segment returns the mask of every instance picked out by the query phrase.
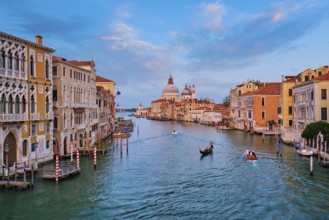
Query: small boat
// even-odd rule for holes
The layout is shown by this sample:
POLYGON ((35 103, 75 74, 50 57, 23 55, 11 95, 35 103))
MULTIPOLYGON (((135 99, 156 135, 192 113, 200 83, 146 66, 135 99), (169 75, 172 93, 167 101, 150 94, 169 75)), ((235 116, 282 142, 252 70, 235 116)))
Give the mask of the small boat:
POLYGON ((258 157, 257 159, 257 156, 254 151, 248 149, 244 151, 244 155, 246 159, 246 160, 251 161, 257 161, 258 157))
POLYGON ((199 150, 203 157, 204 156, 210 154, 213 152, 213 148, 214 148, 212 143, 211 142, 210 146, 206 147, 204 150, 200 150, 199 148, 199 150))
POLYGON ((130 136, 128 133, 120 132, 116 133, 115 133, 111 136, 114 138, 126 138, 130 136))
POLYGON ((178 133, 178 131, 177 130, 173 130, 172 133, 173 135, 177 135, 178 133))
POLYGON ((297 154, 301 155, 302 156, 309 157, 313 155, 313 151, 312 150, 300 149, 301 150, 297 150, 297 154))

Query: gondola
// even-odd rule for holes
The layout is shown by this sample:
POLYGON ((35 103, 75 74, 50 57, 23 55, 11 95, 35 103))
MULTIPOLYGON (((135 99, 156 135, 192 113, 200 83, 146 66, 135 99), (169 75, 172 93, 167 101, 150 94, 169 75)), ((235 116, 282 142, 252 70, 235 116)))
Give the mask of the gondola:
POLYGON ((214 148, 212 143, 211 142, 210 146, 209 146, 203 150, 200 150, 199 148, 199 150, 203 157, 204 156, 210 154, 213 152, 213 148, 214 148))
POLYGON ((249 161, 257 161, 258 158, 257 157, 256 153, 253 151, 248 149, 244 151, 244 155, 246 160, 249 161))

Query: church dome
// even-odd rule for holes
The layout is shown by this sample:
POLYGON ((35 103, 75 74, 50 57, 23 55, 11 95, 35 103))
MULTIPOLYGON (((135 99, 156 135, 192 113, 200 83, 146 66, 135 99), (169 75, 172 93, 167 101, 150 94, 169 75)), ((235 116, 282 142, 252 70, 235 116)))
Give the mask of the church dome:
POLYGON ((179 95, 179 91, 177 87, 174 85, 172 76, 170 74, 169 80, 168 78, 168 83, 163 89, 162 95, 164 96, 168 95, 172 96, 173 95, 177 95, 177 96, 179 95))
POLYGON ((183 90, 181 95, 184 96, 188 96, 192 95, 191 91, 190 90, 187 85, 186 85, 184 89, 185 90, 183 90))

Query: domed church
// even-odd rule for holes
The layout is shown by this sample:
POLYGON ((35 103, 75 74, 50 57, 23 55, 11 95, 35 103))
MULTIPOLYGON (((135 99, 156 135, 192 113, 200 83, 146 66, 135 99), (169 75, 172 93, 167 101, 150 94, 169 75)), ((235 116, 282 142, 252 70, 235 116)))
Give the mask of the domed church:
POLYGON ((168 81, 168 83, 163 89, 161 98, 164 99, 168 100, 177 101, 187 99, 192 99, 196 98, 195 95, 195 85, 189 86, 186 84, 181 94, 181 96, 179 95, 179 91, 176 85, 174 85, 173 79, 171 75, 170 74, 168 81))

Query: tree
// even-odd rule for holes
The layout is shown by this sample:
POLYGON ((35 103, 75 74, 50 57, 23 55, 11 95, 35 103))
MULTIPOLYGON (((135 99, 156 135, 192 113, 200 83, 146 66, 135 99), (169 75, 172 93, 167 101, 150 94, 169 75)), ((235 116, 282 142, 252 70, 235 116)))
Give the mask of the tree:
POLYGON ((276 123, 274 120, 270 120, 268 121, 269 129, 269 130, 273 130, 273 125, 277 124, 276 123))
POLYGON ((321 121, 319 121, 317 122, 311 123, 307 125, 305 129, 303 131, 301 136, 304 138, 308 139, 317 138, 315 137, 319 134, 320 130, 323 135, 325 141, 329 141, 329 124, 325 122, 321 121))
POLYGON ((225 107, 229 107, 230 105, 230 96, 226 96, 223 101, 223 103, 225 107))

